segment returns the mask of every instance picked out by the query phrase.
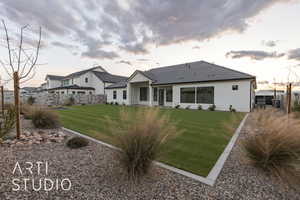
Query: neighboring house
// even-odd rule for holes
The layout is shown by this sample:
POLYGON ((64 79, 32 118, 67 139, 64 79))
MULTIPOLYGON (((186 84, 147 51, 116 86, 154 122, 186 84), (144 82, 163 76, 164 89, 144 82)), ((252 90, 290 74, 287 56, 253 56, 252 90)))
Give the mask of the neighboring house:
POLYGON ((38 88, 36 87, 24 87, 20 89, 20 95, 23 96, 28 96, 32 95, 38 91, 38 88))
POLYGON ((49 93, 72 94, 105 94, 105 88, 111 84, 119 82, 127 79, 127 77, 119 76, 108 73, 107 71, 100 66, 99 66, 73 73, 66 76, 46 75, 47 89, 49 93))
POLYGON ((273 100, 276 99, 280 99, 280 95, 281 96, 285 94, 285 91, 283 90, 257 90, 255 93, 255 103, 258 104, 273 105, 273 100), (276 98, 274 98, 275 96, 276 94, 276 98))
POLYGON ((135 71, 128 79, 106 87, 107 99, 108 102, 117 102, 121 104, 133 105, 164 106, 174 107, 178 105, 182 108, 189 107, 195 110, 200 104, 204 110, 214 104, 217 110, 229 110, 230 105, 238 111, 248 112, 251 111, 254 105, 254 90, 256 87, 256 78, 254 76, 217 65, 203 61, 199 61, 190 63, 152 69, 148 71, 135 71))

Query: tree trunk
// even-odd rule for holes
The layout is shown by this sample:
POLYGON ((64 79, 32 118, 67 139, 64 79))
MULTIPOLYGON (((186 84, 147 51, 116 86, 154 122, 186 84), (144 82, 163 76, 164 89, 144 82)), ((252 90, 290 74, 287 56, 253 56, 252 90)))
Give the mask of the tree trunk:
POLYGON ((2 108, 1 106, 2 116, 4 116, 4 86, 1 86, 1 102, 2 108))
POLYGON ((15 103, 16 119, 16 129, 17 139, 20 139, 21 132, 20 119, 20 102, 19 85, 19 77, 18 72, 14 72, 14 77, 13 75, 14 81, 14 97, 15 103))

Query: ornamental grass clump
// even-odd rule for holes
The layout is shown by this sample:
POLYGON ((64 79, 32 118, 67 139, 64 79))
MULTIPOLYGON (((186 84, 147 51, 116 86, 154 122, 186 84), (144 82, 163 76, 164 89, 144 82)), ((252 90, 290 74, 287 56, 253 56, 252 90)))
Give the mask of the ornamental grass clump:
POLYGON ((300 183, 300 120, 289 116, 277 113, 272 110, 271 111, 261 110, 263 111, 258 111, 252 114, 252 117, 255 127, 251 128, 252 132, 242 143, 246 156, 251 164, 275 176, 288 183, 300 183), (255 128, 258 131, 254 132, 255 128))
POLYGON ((158 108, 139 108, 137 111, 131 112, 120 111, 120 120, 108 120, 111 133, 113 136, 114 143, 122 150, 117 154, 120 162, 127 173, 129 179, 134 180, 138 180, 144 175, 148 173, 153 160, 157 159, 162 154, 163 150, 162 151, 163 146, 179 132, 176 128, 175 124, 171 123, 168 116, 160 114, 158 108))
POLYGON ((35 128, 47 129, 58 128, 60 127, 60 121, 59 116, 56 112, 43 108, 37 108, 33 110, 31 115, 32 121, 33 124, 35 128))
POLYGON ((6 110, 3 115, 1 119, 0 117, 0 139, 4 137, 7 134, 13 129, 15 125, 16 113, 15 107, 11 105, 6 108, 6 110))

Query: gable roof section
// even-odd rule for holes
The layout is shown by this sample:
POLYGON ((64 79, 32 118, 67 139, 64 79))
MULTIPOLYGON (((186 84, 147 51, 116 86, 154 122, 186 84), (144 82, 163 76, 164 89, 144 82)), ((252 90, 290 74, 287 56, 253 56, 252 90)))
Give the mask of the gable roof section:
POLYGON ((90 71, 92 71, 98 68, 99 68, 105 72, 106 72, 106 70, 100 66, 98 66, 84 70, 72 73, 64 77, 64 79, 67 79, 79 76, 84 74, 90 71))
MULTIPOLYGON (((135 74, 136 74, 138 71, 153 81, 152 85, 173 84, 198 82, 224 81, 232 80, 255 79, 255 76, 241 72, 221 66, 203 61, 196 61, 198 62, 187 63, 170 66, 164 67, 156 68, 146 71, 141 71, 137 70, 130 78, 135 74)), ((118 83, 118 87, 127 87, 123 85, 125 84, 118 83)), ((115 88, 115 84, 106 87, 109 88, 115 88)))
POLYGON ((47 77, 51 80, 61 80, 65 77, 64 76, 50 75, 46 75, 46 80, 47 78, 47 77))
POLYGON ((98 78, 104 82, 113 83, 121 82, 122 81, 126 81, 127 79, 127 77, 115 75, 111 74, 107 72, 105 72, 93 71, 93 72, 98 78))

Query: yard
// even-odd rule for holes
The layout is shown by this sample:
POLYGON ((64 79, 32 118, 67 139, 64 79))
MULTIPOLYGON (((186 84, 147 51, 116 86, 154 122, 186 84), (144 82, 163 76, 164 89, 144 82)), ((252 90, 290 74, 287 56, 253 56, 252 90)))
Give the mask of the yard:
MULTIPOLYGON (((177 123, 178 129, 184 130, 184 132, 171 142, 167 144, 167 152, 161 157, 160 161, 184 170, 203 176, 207 176, 209 172, 226 146, 232 133, 224 127, 224 123, 232 123, 231 118, 234 113, 238 118, 241 121, 245 113, 236 113, 213 111, 174 109, 161 109, 161 113, 166 113, 170 116, 171 120, 177 123)), ((134 112, 138 107, 119 106, 113 105, 102 105, 73 106, 65 110, 58 110, 64 127, 71 129, 108 143, 112 143, 111 136, 107 133, 106 116, 114 120, 118 120, 119 112, 122 108, 127 110, 125 111, 134 112)), ((235 127, 237 127, 239 123, 236 122, 235 127)))

